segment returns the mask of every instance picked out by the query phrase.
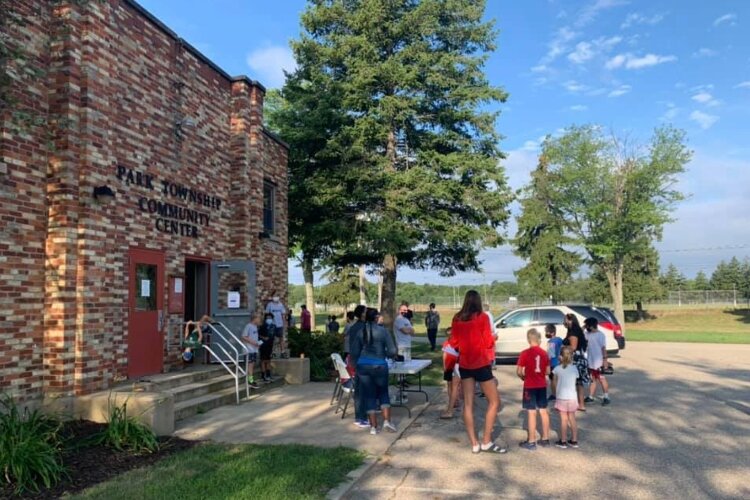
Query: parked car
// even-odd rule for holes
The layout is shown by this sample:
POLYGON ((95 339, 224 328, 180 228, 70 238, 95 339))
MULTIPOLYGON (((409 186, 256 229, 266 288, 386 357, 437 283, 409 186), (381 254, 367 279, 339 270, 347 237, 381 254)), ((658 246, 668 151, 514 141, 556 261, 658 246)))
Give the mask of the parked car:
POLYGON ((576 315, 582 326, 585 319, 589 317, 595 317, 599 322, 599 328, 604 333, 607 340, 606 344, 608 355, 615 355, 619 353, 620 349, 624 349, 624 337, 622 329, 613 314, 602 309, 589 305, 571 305, 530 306, 517 308, 507 311, 497 318, 494 327, 498 337, 495 344, 496 358, 518 356, 520 352, 528 347, 526 334, 529 328, 535 327, 543 334, 544 325, 551 323, 556 325, 558 337, 564 338, 566 334, 566 329, 563 324, 565 314, 571 313, 576 315), (622 341, 618 341, 618 337, 622 337, 622 341))

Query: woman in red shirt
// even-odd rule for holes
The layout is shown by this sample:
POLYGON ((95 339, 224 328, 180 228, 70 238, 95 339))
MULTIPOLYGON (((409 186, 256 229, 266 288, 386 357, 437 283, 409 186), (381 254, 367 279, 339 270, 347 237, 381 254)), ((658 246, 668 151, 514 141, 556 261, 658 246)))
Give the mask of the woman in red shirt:
POLYGON ((495 336, 488 316, 483 313, 481 296, 477 291, 471 290, 466 293, 462 309, 453 317, 449 344, 459 352, 459 369, 464 397, 464 406, 463 417, 467 432, 472 445, 472 452, 486 451, 505 453, 506 449, 495 444, 492 440, 492 432, 500 405, 500 399, 492 369, 494 353, 495 336), (482 444, 480 444, 475 431, 473 409, 474 385, 478 382, 488 402, 482 444))

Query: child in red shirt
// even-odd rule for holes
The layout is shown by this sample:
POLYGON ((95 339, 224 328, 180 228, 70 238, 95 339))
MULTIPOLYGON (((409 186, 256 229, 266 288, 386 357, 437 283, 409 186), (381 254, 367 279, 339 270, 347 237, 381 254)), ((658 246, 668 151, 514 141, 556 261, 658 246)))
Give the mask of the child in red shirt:
POLYGON ((528 411, 528 439, 520 443, 521 447, 530 451, 536 450, 537 410, 541 418, 542 424, 542 439, 539 444, 546 447, 550 445, 549 436, 550 421, 547 409, 546 380, 549 373, 549 359, 546 351, 540 347, 541 335, 537 330, 532 328, 527 333, 527 338, 530 348, 521 352, 517 362, 517 374, 523 382, 523 392, 522 407, 528 411))

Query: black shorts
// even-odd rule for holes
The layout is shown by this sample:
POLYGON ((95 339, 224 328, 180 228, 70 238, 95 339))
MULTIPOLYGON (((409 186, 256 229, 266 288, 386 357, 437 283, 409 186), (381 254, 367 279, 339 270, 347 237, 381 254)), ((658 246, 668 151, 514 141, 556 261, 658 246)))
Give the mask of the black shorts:
POLYGON ((269 339, 271 340, 264 341, 263 345, 260 346, 259 352, 261 360, 266 361, 271 359, 273 348, 273 339, 269 339))
POLYGON ((445 370, 443 374, 443 380, 446 381, 452 381, 453 379, 453 370, 445 370))
POLYGON ((487 366, 475 369, 470 369, 464 368, 459 366, 459 370, 461 379, 469 379, 473 378, 477 382, 485 382, 493 379, 494 376, 492 372, 492 365, 487 365, 487 366))
POLYGON ((548 405, 548 402, 546 392, 546 388, 532 388, 528 389, 524 389, 522 396, 522 407, 527 410, 546 409, 548 405))

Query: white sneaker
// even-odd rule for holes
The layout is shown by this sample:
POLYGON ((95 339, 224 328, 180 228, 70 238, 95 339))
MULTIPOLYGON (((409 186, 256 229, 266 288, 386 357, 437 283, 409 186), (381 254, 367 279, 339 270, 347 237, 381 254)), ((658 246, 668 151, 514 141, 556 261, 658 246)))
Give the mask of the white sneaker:
POLYGON ((388 431, 394 433, 398 431, 398 430, 394 424, 393 424, 388 420, 386 420, 383 425, 383 428, 388 431))
POLYGON ((377 428, 378 427, 370 427, 370 434, 373 435, 377 435, 379 432, 377 428))

